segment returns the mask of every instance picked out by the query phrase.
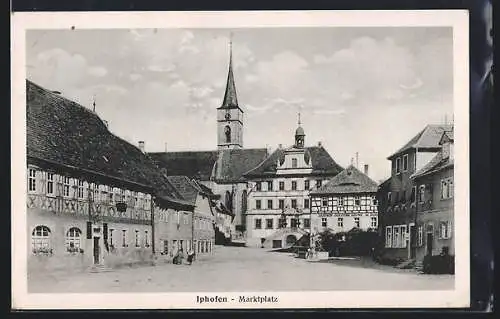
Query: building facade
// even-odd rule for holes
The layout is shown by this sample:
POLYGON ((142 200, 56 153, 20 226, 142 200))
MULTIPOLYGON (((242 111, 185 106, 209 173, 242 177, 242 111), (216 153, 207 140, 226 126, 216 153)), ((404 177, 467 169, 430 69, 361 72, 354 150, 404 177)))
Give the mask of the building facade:
POLYGON ((288 148, 279 148, 255 168, 251 170, 244 175, 248 182, 248 207, 246 215, 247 233, 246 241, 248 246, 260 246, 278 248, 287 247, 294 244, 303 235, 310 231, 311 221, 309 194, 311 190, 319 188, 332 177, 339 173, 342 169, 321 145, 309 147, 305 147, 305 133, 299 122, 299 126, 295 133, 295 144, 288 148))
POLYGON ((66 99, 27 80, 27 203, 28 269, 38 271, 58 268, 73 269, 106 266, 111 267, 123 264, 152 261, 155 250, 154 207, 165 208, 188 206, 163 177, 152 161, 137 148, 110 133, 105 124, 97 115, 84 107, 66 99))
POLYGON ((389 260, 402 261, 416 258, 416 248, 417 230, 415 226, 417 206, 417 187, 412 176, 427 165, 441 150, 440 142, 443 132, 451 130, 452 125, 428 125, 395 153, 387 158, 391 163, 391 177, 382 184, 377 194, 379 209, 379 220, 381 240, 380 245, 381 258, 389 260))
POLYGON ((365 230, 378 230, 378 210, 376 196, 378 186, 376 182, 369 178, 367 174, 367 165, 364 173, 360 172, 357 168, 352 165, 334 177, 321 187, 310 192, 311 202, 311 226, 314 233, 322 232, 328 230, 336 233, 349 231, 354 228, 365 230))
POLYGON ((421 263, 426 255, 439 255, 444 247, 452 257, 455 253, 454 234, 453 230, 454 220, 454 169, 453 130, 450 131, 445 131, 440 142, 442 149, 426 166, 412 176, 413 181, 417 188, 416 215, 416 221, 417 239, 415 245, 415 259, 421 263))

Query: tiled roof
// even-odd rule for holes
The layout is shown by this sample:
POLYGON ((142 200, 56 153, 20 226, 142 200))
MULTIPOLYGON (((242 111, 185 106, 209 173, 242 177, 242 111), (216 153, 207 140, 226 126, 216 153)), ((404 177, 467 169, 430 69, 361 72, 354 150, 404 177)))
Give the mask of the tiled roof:
POLYGON ((236 182, 244 179, 243 174, 248 171, 254 168, 266 158, 268 154, 267 149, 264 148, 260 149, 235 149, 221 150, 216 164, 214 177, 215 181, 224 183, 225 182, 236 182))
POLYGON ((168 180, 182 196, 186 200, 192 204, 196 204, 196 198, 200 191, 198 187, 186 176, 167 176, 168 180))
POLYGON ((412 174, 411 178, 417 178, 440 171, 445 168, 450 167, 454 165, 454 161, 448 157, 443 159, 443 154, 444 153, 440 152, 433 157, 433 159, 418 171, 413 174, 412 174))
POLYGON ((167 152, 147 153, 155 162, 160 167, 166 169, 168 175, 182 175, 187 176, 190 178, 205 181, 209 181, 218 155, 217 151, 195 151, 191 152, 167 152))
POLYGON ((311 194, 334 194, 357 193, 373 193, 377 192, 378 187, 377 183, 364 174, 354 167, 351 165, 344 170, 328 181, 328 182, 318 189, 311 191, 311 194))
POLYGON ((175 190, 151 159, 134 146, 114 135, 109 131, 103 121, 93 112, 78 104, 39 86, 27 79, 26 95, 27 103, 26 111, 27 121, 27 155, 30 160, 35 160, 49 166, 68 169, 78 173, 84 172, 97 180, 106 178, 106 182, 131 184, 152 189, 158 196, 184 203, 182 197, 175 190))
MULTIPOLYGON (((312 163, 312 174, 320 174, 335 175, 344 169, 337 164, 326 150, 321 146, 305 147, 311 159, 312 163)), ((253 169, 244 174, 244 176, 253 177, 275 175, 277 170, 277 162, 286 150, 284 149, 277 149, 261 163, 253 169)))
POLYGON ((196 180, 207 181, 213 179, 218 182, 230 182, 241 181, 243 173, 255 167, 267 157, 267 150, 265 149, 231 149, 216 151, 206 151, 154 153, 148 153, 154 159, 158 166, 166 169, 168 175, 184 175, 196 180))
POLYGON ((410 149, 416 148, 427 149, 440 149, 439 143, 441 139, 442 135, 444 131, 452 131, 453 125, 427 125, 424 129, 415 136, 406 144, 392 155, 387 158, 392 159, 393 157, 398 155, 410 149))

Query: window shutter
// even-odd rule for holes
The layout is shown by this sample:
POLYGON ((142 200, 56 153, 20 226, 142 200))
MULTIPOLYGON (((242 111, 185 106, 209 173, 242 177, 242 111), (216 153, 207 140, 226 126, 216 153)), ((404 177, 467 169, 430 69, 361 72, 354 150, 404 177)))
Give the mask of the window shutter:
POLYGON ((92 222, 88 221, 87 224, 87 239, 92 239, 92 222))
POLYGON ((108 225, 107 223, 103 223, 103 237, 104 241, 107 241, 108 237, 108 225))

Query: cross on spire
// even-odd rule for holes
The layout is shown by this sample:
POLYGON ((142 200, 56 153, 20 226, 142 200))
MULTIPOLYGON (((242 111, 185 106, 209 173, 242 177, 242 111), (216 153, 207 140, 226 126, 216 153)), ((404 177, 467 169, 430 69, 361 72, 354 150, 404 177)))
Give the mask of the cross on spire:
POLYGON ((95 93, 93 96, 93 112, 95 112, 96 108, 95 93))
POLYGON ((301 123, 301 115, 299 111, 298 113, 298 124, 300 127, 301 123))

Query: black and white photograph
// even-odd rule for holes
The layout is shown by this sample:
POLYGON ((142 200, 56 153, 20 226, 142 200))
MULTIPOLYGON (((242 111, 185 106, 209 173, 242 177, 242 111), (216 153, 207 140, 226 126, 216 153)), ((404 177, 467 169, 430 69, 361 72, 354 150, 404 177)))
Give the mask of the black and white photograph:
POLYGON ((19 283, 12 298, 22 307, 95 307, 123 308, 154 307, 179 308, 319 307, 462 306, 468 303, 468 189, 468 52, 467 15, 460 11, 426 13, 421 19, 407 12, 321 13, 234 13, 85 13, 17 16, 17 56, 13 66, 13 120, 20 124, 14 130, 13 162, 15 194, 13 224, 13 282, 19 283))

